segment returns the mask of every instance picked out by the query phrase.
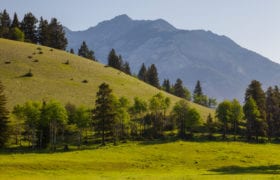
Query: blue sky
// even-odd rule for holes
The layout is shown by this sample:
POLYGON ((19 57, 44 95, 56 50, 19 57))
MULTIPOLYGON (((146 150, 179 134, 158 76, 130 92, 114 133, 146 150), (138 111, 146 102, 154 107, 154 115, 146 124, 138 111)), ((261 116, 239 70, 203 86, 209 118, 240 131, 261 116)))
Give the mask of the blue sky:
POLYGON ((179 29, 200 29, 209 30, 220 35, 226 35, 242 46, 251 50, 255 51, 276 62, 280 63, 280 0, 19 0, 0 0, 0 10, 7 9, 11 16, 16 11, 20 18, 27 12, 31 12, 38 17, 42 16, 47 19, 55 17, 64 25, 73 30, 83 30, 95 25, 102 21, 110 19, 121 14, 126 14, 133 19, 156 19, 161 18, 166 20, 179 29))

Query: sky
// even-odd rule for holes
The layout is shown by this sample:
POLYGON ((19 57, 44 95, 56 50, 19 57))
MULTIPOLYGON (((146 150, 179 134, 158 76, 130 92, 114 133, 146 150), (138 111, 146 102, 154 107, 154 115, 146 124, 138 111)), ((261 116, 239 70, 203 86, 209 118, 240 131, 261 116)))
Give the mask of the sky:
POLYGON ((38 19, 41 15, 45 19, 49 19, 55 17, 65 26, 72 30, 84 30, 96 25, 100 22, 111 19, 117 15, 126 14, 133 19, 141 20, 143 19, 147 20, 164 19, 177 28, 182 29, 191 30, 198 29, 209 30, 217 34, 227 36, 243 47, 254 51, 276 62, 280 63, 280 0, 0 0, 0 11, 7 10, 11 17, 16 11, 20 19, 28 12, 32 12, 38 19))

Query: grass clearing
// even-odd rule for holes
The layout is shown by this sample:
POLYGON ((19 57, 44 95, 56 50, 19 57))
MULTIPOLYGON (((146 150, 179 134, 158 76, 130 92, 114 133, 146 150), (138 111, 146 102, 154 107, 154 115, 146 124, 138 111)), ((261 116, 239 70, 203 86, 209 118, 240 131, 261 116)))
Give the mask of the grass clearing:
MULTIPOLYGON (((0 79, 5 87, 5 94, 8 100, 8 107, 10 110, 17 104, 22 104, 29 100, 34 100, 38 101, 55 99, 65 104, 70 102, 76 105, 84 105, 89 107, 93 107, 95 100, 95 96, 99 85, 103 82, 109 83, 114 93, 118 96, 124 96, 128 98, 132 101, 136 96, 147 100, 160 91, 157 89, 133 77, 99 63, 62 51, 53 49, 52 50, 48 47, 8 40, 0 38, 0 79), (33 77, 21 77, 31 70, 33 77), (82 82, 87 79, 87 83, 82 82), (69 64, 65 64, 68 60, 69 64), (34 63, 35 59, 38 62, 34 63), (4 62, 11 62, 7 64, 4 62)), ((213 110, 201 106, 190 102, 192 107, 196 107, 205 120, 209 113, 213 113, 213 110)), ((170 97, 172 105, 181 99, 162 91, 163 95, 170 97)))
POLYGON ((103 179, 200 179, 262 179, 266 178, 279 179, 280 169, 280 152, 279 145, 273 144, 250 144, 239 142, 189 142, 179 141, 166 143, 159 141, 149 143, 131 142, 117 146, 110 145, 91 150, 85 150, 51 154, 45 153, 9 154, 0 154, 0 179, 103 179))

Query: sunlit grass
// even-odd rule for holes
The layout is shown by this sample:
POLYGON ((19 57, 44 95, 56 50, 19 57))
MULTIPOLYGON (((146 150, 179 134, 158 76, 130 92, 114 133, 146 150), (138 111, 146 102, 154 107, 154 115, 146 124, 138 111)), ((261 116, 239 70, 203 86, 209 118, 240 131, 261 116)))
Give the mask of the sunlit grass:
POLYGON ((104 178, 111 179, 123 179, 127 178, 140 179, 194 179, 245 179, 280 178, 280 152, 279 145, 271 144, 250 144, 238 142, 186 142, 180 141, 167 143, 159 141, 148 143, 129 143, 116 146, 111 145, 91 150, 76 151, 70 152, 49 154, 45 153, 38 154, 34 153, 24 154, 4 154, 0 155, 0 179, 50 179, 54 178, 65 179, 100 179, 104 178))
MULTIPOLYGON (((148 100, 152 96, 159 92, 159 90, 140 81, 117 70, 107 67, 102 64, 88 60, 66 52, 32 44, 24 43, 2 39, 0 39, 0 79, 6 88, 5 93, 8 99, 8 106, 10 110, 14 105, 23 103, 29 100, 35 100, 40 101, 45 100, 56 99, 63 103, 70 102, 77 105, 85 105, 89 107, 93 107, 98 86, 103 82, 109 83, 114 92, 118 96, 124 96, 128 98, 132 101, 135 96, 148 100), (21 77, 31 70, 34 76, 32 77, 21 77), (85 79, 89 83, 82 83, 85 79), (64 64, 69 60, 69 65, 64 64), (5 64, 8 60, 11 64, 5 64), (43 54, 39 54, 40 50, 43 54), (39 62, 34 62, 36 60, 39 62)), ((191 106, 196 107, 200 112, 205 120, 209 113, 213 113, 213 110, 191 103, 191 106)), ((171 97, 172 105, 179 100, 179 98, 163 92, 165 96, 171 97)))

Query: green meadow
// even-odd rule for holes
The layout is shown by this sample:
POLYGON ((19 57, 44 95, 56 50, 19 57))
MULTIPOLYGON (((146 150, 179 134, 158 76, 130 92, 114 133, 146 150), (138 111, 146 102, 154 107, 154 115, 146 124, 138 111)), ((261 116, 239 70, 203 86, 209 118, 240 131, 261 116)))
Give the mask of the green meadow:
POLYGON ((154 141, 150 142, 130 142, 116 146, 110 145, 99 147, 91 147, 91 149, 67 152, 53 153, 14 153, 12 154, 5 152, 0 153, 0 179, 279 179, 280 167, 280 152, 279 145, 273 144, 251 144, 239 142, 191 142, 179 141, 173 142, 154 141))
MULTIPOLYGON (((8 102, 7 106, 10 110, 17 104, 22 104, 29 100, 33 100, 38 101, 55 99, 64 104, 69 102, 78 106, 83 105, 92 108, 95 101, 95 96, 99 85, 104 82, 108 83, 113 90, 114 94, 127 97, 132 102, 134 97, 138 97, 147 100, 157 93, 161 92, 171 99, 171 106, 181 99, 159 90, 133 77, 112 68, 108 67, 103 64, 96 62, 62 51, 42 46, 26 43, 8 40, 0 38, 0 79, 5 87, 5 92, 8 102), (33 77, 22 77, 31 70, 33 77), (87 83, 82 82, 87 79, 87 83), (69 64, 64 64, 69 61, 69 64)), ((208 108, 190 102, 190 106, 195 107, 200 113, 205 120, 209 113, 215 112, 208 108)))

